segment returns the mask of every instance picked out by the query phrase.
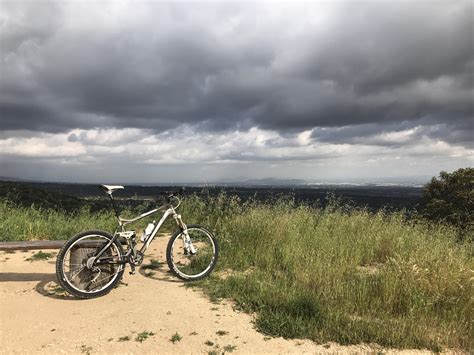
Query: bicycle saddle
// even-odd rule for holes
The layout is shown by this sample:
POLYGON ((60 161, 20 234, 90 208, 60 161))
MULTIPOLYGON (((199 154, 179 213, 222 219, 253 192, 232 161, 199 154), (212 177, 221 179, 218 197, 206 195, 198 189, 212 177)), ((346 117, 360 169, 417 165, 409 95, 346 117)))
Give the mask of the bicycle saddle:
POLYGON ((124 187, 119 185, 99 185, 99 188, 106 192, 107 194, 111 194, 115 191, 117 190, 124 189, 124 187))

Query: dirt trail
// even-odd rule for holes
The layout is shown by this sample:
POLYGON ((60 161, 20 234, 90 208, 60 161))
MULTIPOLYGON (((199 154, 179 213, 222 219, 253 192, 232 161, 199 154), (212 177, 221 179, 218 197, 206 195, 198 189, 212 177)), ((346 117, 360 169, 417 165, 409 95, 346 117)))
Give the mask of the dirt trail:
MULTIPOLYGON (((268 338, 254 330, 252 316, 234 311, 230 302, 212 303, 199 291, 185 288, 182 283, 170 275, 165 264, 158 270, 141 270, 131 277, 126 270, 122 284, 105 297, 89 300, 76 300, 63 293, 56 284, 54 259, 39 261, 25 261, 35 252, 17 252, 11 255, 0 251, 0 309, 1 313, 0 334, 0 354, 65 353, 92 354, 99 353, 116 354, 173 353, 207 353, 211 351, 241 353, 361 353, 374 352, 378 349, 365 346, 353 346, 343 347, 333 343, 320 345, 307 340, 287 340, 280 338, 268 338), (141 342, 135 339, 144 331, 155 333, 141 342), (183 338, 174 343, 170 340, 176 332, 183 338), (146 276, 151 272, 155 274, 146 276)), ((151 258, 161 261, 165 260, 164 252, 167 239, 162 237, 157 239, 144 264, 148 264, 151 258)))

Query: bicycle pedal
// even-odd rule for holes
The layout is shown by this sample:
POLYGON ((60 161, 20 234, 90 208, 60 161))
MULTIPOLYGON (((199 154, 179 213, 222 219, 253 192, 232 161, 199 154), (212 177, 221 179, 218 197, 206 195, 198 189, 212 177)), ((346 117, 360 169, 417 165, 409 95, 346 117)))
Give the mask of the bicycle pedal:
POLYGON ((135 271, 133 270, 134 271, 130 271, 129 274, 131 275, 135 275, 135 271))

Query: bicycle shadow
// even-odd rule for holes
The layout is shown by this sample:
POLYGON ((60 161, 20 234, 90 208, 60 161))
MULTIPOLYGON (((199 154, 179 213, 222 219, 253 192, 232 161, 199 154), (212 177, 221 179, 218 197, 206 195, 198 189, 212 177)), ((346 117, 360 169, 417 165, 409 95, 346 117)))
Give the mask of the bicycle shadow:
POLYGON ((165 269, 166 263, 157 261, 152 259, 151 263, 146 264, 142 264, 139 269, 139 273, 143 276, 151 279, 161 281, 175 283, 183 283, 183 281, 177 279, 174 274, 170 271, 165 269))
POLYGON ((10 272, 6 273, 0 273, 0 282, 25 282, 40 281, 35 287, 35 291, 44 296, 55 299, 66 300, 81 300, 76 297, 69 294, 58 284, 57 279, 55 274, 45 273, 21 273, 10 272))
MULTIPOLYGON (((84 300, 70 294, 60 286, 55 273, 29 273, 7 272, 0 272, 0 282, 30 282, 39 281, 33 289, 44 297, 60 300, 77 301, 84 300)), ((154 280, 167 282, 184 284, 184 282, 176 278, 172 272, 166 269, 167 267, 166 262, 159 262, 152 259, 151 263, 143 264, 138 268, 140 275, 154 280)), ((124 283, 122 282, 115 287, 119 287, 124 283)))

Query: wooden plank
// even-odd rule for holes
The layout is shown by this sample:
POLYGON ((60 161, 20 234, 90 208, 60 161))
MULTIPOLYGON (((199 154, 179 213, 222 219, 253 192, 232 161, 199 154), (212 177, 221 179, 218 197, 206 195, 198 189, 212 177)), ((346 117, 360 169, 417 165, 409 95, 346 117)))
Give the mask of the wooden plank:
POLYGON ((4 251, 21 250, 29 250, 50 249, 60 249, 64 245, 65 241, 61 240, 53 240, 55 241, 47 240, 42 240, 38 241, 18 241, 4 242, 0 242, 0 250, 4 251))

